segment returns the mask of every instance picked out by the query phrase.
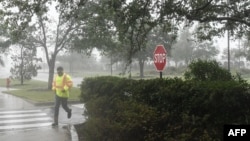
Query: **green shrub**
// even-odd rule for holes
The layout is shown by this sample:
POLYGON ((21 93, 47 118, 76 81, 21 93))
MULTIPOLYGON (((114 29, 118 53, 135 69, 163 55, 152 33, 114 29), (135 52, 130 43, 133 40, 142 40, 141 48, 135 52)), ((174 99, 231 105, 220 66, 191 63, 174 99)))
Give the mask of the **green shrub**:
POLYGON ((190 80, 190 79, 194 80, 203 81, 214 81, 219 80, 224 81, 228 81, 233 79, 233 77, 229 71, 219 66, 219 63, 215 61, 210 61, 196 60, 198 61, 194 61, 188 66, 189 70, 190 71, 186 71, 184 75, 185 77, 185 79, 190 80))
POLYGON ((207 141, 222 140, 223 124, 249 124, 250 119, 249 84, 233 80, 225 81, 225 79, 214 81, 209 81, 183 80, 179 78, 140 80, 133 80, 124 78, 110 77, 105 77, 88 78, 82 83, 81 90, 82 100, 85 104, 86 109, 85 114, 88 118, 82 127, 81 132, 84 136, 84 141, 95 141, 99 140, 118 141, 165 141, 194 141, 205 140, 207 141))
POLYGON ((153 109, 145 105, 139 104, 131 98, 131 94, 129 88, 134 86, 132 80, 115 77, 100 77, 94 78, 87 79, 83 82, 82 86, 82 100, 85 104, 87 110, 85 113, 89 120, 85 124, 85 128, 83 128, 86 140, 93 140, 93 141, 106 139, 111 140, 118 140, 122 141, 131 140, 143 140, 145 134, 139 134, 146 130, 142 128, 142 124, 151 120, 146 117, 150 118, 154 117, 154 111, 150 110, 153 109), (145 115, 145 119, 143 115, 145 115))

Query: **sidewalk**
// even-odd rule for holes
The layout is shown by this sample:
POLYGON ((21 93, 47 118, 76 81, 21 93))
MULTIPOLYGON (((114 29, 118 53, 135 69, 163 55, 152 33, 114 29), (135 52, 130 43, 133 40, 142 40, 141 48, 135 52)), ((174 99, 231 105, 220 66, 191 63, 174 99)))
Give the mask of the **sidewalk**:
POLYGON ((8 132, 0 133, 0 140, 7 141, 78 141, 78 136, 76 137, 75 135, 71 136, 71 132, 73 131, 67 127, 59 126, 58 128, 46 127, 30 129, 17 131, 12 131, 8 132))
MULTIPOLYGON (((63 113, 59 116, 63 116, 59 120, 59 125, 58 127, 46 126, 34 128, 22 129, 17 129, 1 132, 0 133, 0 140, 7 141, 78 141, 78 136, 76 131, 74 127, 74 124, 76 124, 77 120, 74 120, 78 118, 78 122, 79 120, 79 116, 77 110, 76 112, 74 107, 72 111, 73 112, 72 119, 67 119, 62 115, 66 113, 64 113, 63 109, 60 109, 60 112, 63 113)), ((48 110, 50 109, 46 109, 44 110, 48 110)), ((79 121, 82 122, 84 121, 79 121)))
MULTIPOLYGON (((78 141, 78 136, 74 127, 74 123, 75 124, 83 123, 85 119, 84 118, 82 114, 84 109, 82 104, 74 104, 70 105, 69 103, 69 107, 72 108, 72 115, 71 119, 67 119, 67 113, 61 108, 60 107, 59 118, 59 126, 57 127, 53 127, 49 125, 45 126, 31 128, 19 129, 13 129, 1 132, 0 133, 0 140, 13 141, 78 141)), ((53 114, 53 106, 49 105, 36 106, 20 98, 7 94, 3 94, 1 91, 5 90, 5 88, 0 88, 0 111, 24 110, 31 110, 38 109, 47 114, 48 117, 51 117, 51 122, 52 124, 53 114)), ((2 121, 0 116, 0 123, 2 121)), ((39 125, 39 121, 37 121, 36 124, 38 123, 39 125)))

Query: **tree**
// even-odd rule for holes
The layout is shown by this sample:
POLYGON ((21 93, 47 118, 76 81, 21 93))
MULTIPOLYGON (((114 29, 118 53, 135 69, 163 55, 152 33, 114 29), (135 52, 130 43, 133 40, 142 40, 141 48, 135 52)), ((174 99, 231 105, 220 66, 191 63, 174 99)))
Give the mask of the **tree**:
MULTIPOLYGON (((189 23, 193 23, 193 21, 197 21, 204 24, 201 25, 200 31, 201 29, 203 31, 200 37, 204 39, 209 39, 213 36, 219 35, 223 35, 226 30, 230 30, 231 37, 232 36, 238 35, 237 36, 245 34, 249 31, 250 23, 250 15, 249 17, 250 12, 249 8, 250 4, 248 1, 236 0, 206 0, 202 1, 198 0, 194 0, 190 1, 185 1, 181 2, 177 1, 171 5, 173 7, 170 9, 175 9, 175 13, 179 16, 184 18, 190 21, 189 23)), ((164 4, 164 9, 169 8, 169 5, 164 4)), ((167 10, 162 14, 163 18, 167 12, 167 10)))
MULTIPOLYGON (((93 43, 93 39, 96 43, 91 45, 96 47, 101 50, 111 53, 114 47, 115 48, 117 47, 121 49, 114 49, 117 50, 122 51, 124 57, 126 61, 124 72, 125 73, 126 69, 132 62, 133 58, 138 58, 141 70, 140 72, 141 76, 143 76, 142 72, 143 68, 143 61, 147 56, 144 55, 149 33, 152 29, 158 25, 159 21, 164 22, 162 25, 163 29, 171 29, 172 25, 172 20, 164 19, 159 20, 159 14, 161 10, 160 1, 141 1, 143 0, 127 2, 129 1, 121 1, 106 0, 102 1, 91 1, 87 2, 88 7, 85 7, 85 12, 81 13, 89 13, 89 15, 84 21, 89 24, 85 28, 91 29, 90 32, 85 33, 85 36, 81 36, 81 43, 86 42, 89 46, 89 43, 93 43), (117 42, 119 46, 115 45, 117 42), (101 44, 98 42, 102 41, 101 44), (143 55, 140 53, 142 51, 143 55)), ((173 13, 169 13, 170 16, 173 13)), ((167 30, 163 31, 166 32, 167 30)))
MULTIPOLYGON (((149 57, 152 61, 153 59, 153 53, 157 45, 163 45, 165 48, 167 52, 167 56, 169 56, 170 58, 171 54, 172 46, 176 39, 177 35, 176 30, 171 28, 165 29, 163 29, 167 27, 161 26, 157 26, 151 30, 147 37, 146 46, 147 47, 142 49, 144 50, 138 52, 137 55, 135 55, 139 62, 140 70, 140 77, 142 78, 144 75, 144 71, 143 69, 144 63, 149 57)), ((169 59, 166 60, 169 61, 169 59)))
MULTIPOLYGON (((112 47, 112 50, 109 46, 110 49, 107 50, 102 52, 102 54, 110 59, 109 63, 107 64, 110 68, 111 75, 113 75, 113 65, 124 61, 126 57, 125 58, 124 52, 125 52, 127 51, 123 48, 120 48, 123 46, 118 44, 120 43, 115 43, 114 46, 110 46, 112 47)), ((103 63, 103 58, 102 61, 103 63)))
POLYGON ((194 49, 193 53, 193 57, 194 59, 198 59, 207 60, 214 59, 214 58, 217 54, 218 56, 219 50, 214 46, 212 41, 204 41, 200 43, 197 43, 194 49))
POLYGON ((234 79, 230 72, 227 70, 221 67, 219 63, 214 60, 210 60, 210 61, 207 60, 203 61, 199 59, 198 60, 192 61, 188 66, 188 71, 186 71, 184 75, 187 80, 205 81, 214 81, 218 80, 223 81, 227 81, 234 80, 234 79))
POLYGON ((54 51, 46 53, 47 62, 50 70, 49 81, 49 88, 54 70, 54 62, 59 51, 65 49, 68 44, 71 48, 70 42, 74 39, 74 46, 82 45, 82 48, 92 50, 94 47, 110 49, 117 46, 112 46, 113 43, 118 41, 122 48, 128 51, 123 53, 125 54, 128 64, 130 64, 136 52, 141 51, 146 45, 146 38, 149 32, 156 26, 161 24, 167 28, 175 26, 178 30, 178 25, 184 21, 187 21, 186 24, 193 24, 195 20, 202 23, 199 28, 200 32, 199 37, 203 39, 209 39, 213 36, 223 35, 226 30, 229 30, 232 36, 236 36, 248 35, 250 23, 249 17, 249 2, 240 0, 231 0, 228 4, 226 1, 216 0, 203 0, 205 1, 195 0, 184 1, 178 0, 174 1, 150 0, 125 1, 103 0, 88 1, 84 0, 59 1, 53 0, 26 1, 12 0, 14 1, 4 0, 2 3, 5 11, 7 10, 5 19, 7 24, 18 23, 18 26, 11 26, 11 35, 13 35, 13 40, 18 40, 18 36, 20 36, 23 29, 29 26, 34 20, 33 16, 37 17, 38 24, 41 31, 39 35, 43 35, 41 39, 38 43, 45 48, 49 47, 47 39, 51 38, 48 34, 45 25, 47 26, 49 17, 45 14, 49 12, 49 5, 52 5, 56 3, 56 9, 59 13, 60 21, 55 31, 61 31, 55 37, 54 51), (79 24, 85 25, 78 28, 79 24))
POLYGON ((240 47, 238 54, 237 52, 236 57, 240 57, 238 58, 243 57, 248 61, 250 61, 250 41, 249 43, 250 40, 246 37, 245 37, 242 43, 241 48, 240 47))
POLYGON ((162 1, 158 0, 152 1, 148 0, 142 1, 143 0, 129 2, 127 1, 121 1, 105 0, 95 4, 105 9, 98 12, 103 12, 96 15, 101 15, 104 13, 108 15, 109 19, 107 23, 111 23, 111 27, 117 31, 117 36, 119 40, 122 44, 129 44, 129 46, 125 46, 129 52, 127 54, 129 62, 131 62, 131 58, 134 57, 136 52, 142 51, 145 45, 144 41, 144 35, 149 33, 152 28, 158 25, 162 24, 167 28, 172 26, 177 27, 181 22, 186 21, 185 24, 191 25, 197 21, 202 24, 199 25, 198 30, 199 32, 198 37, 203 40, 212 40, 212 36, 220 36, 224 35, 225 31, 229 30, 231 35, 239 37, 245 34, 249 31, 249 9, 248 11, 249 4, 247 1, 237 0, 227 0, 230 2, 217 0, 216 1, 210 0, 202 1, 198 0, 186 1, 182 1, 178 0, 174 1, 162 1), (153 18, 150 14, 154 14, 153 18))
MULTIPOLYGON (((244 52, 238 49, 238 48, 234 48, 230 50, 231 58, 232 58, 230 62, 231 63, 231 67, 232 65, 236 70, 237 66, 239 69, 242 65, 243 67, 243 64, 240 60, 241 57, 245 57, 243 58, 247 57, 245 55, 249 52, 244 52)), ((224 49, 221 58, 225 60, 226 58, 227 60, 227 55, 228 55, 227 53, 227 49, 224 49)))
POLYGON ((81 2, 73 1, 69 1, 62 3, 56 1, 45 0, 41 1, 14 1, 8 2, 6 8, 11 7, 10 9, 6 9, 6 12, 9 16, 5 19, 8 26, 9 31, 12 36, 12 42, 18 42, 23 34, 23 30, 29 28, 35 29, 26 36, 29 41, 33 43, 37 47, 41 47, 45 50, 46 60, 49 68, 48 89, 51 89, 54 73, 55 64, 56 58, 59 52, 69 49, 72 45, 71 44, 73 37, 78 35, 80 27, 85 23, 78 20, 79 19, 77 5, 81 2), (18 11, 12 11, 14 6, 18 11), (57 12, 52 13, 50 12, 54 10, 57 12))
POLYGON ((117 31, 114 25, 114 22, 113 9, 108 8, 109 4, 107 3, 111 1, 104 1, 88 1, 83 5, 79 5, 81 11, 78 13, 81 14, 82 19, 80 20, 84 21, 85 25, 80 29, 85 32, 81 32, 78 37, 77 35, 74 39, 73 43, 74 49, 78 51, 79 52, 87 52, 87 54, 91 54, 91 52, 94 48, 99 49, 97 50, 101 52, 101 54, 110 58, 110 64, 109 64, 111 71, 111 76, 112 74, 112 65, 117 62, 122 60, 123 56, 126 51, 123 47, 127 45, 124 45, 118 40, 117 31))
POLYGON ((101 66, 98 66, 97 61, 95 57, 96 56, 90 55, 92 56, 82 53, 77 53, 76 51, 72 50, 71 51, 63 53, 64 54, 59 54, 57 58, 57 63, 61 65, 65 64, 64 65, 64 69, 66 70, 68 69, 70 73, 72 73, 77 69, 82 71, 83 70, 88 70, 90 71, 99 70, 99 67, 101 66))
MULTIPOLYGON (((138 40, 141 35, 142 38, 143 34, 139 35, 135 33, 137 28, 137 31, 146 31, 144 26, 155 26, 161 24, 168 28, 172 26, 177 27, 186 20, 185 24, 192 24, 196 21, 200 22, 199 28, 200 32, 199 37, 203 39, 208 39, 210 40, 212 36, 219 36, 224 35, 226 30, 230 30, 232 36, 237 36, 245 34, 249 31, 250 22, 249 9, 249 2, 240 0, 193 0, 183 1, 179 0, 173 1, 167 1, 157 0, 153 1, 149 0, 127 1, 123 1, 105 0, 103 1, 95 1, 94 7, 98 15, 106 15, 109 20, 101 16, 103 21, 108 21, 113 29, 117 31, 118 39, 126 41, 126 34, 131 33, 128 37, 133 38, 138 40), (101 7, 101 10, 100 10, 95 7, 101 7)), ((137 50, 141 49, 138 47, 131 47, 137 50)), ((136 44, 135 40, 133 43, 136 44)))
MULTIPOLYGON (((7 31, 6 24, 4 24, 4 16, 0 11, 0 53, 3 54, 7 52, 9 46, 11 45, 11 41, 7 31)), ((5 65, 4 61, 1 55, 0 58, 0 65, 3 66, 5 65)))
POLYGON ((188 28, 185 28, 180 34, 179 38, 173 46, 172 49, 172 58, 176 63, 176 67, 178 63, 178 62, 183 61, 185 62, 185 65, 188 65, 190 61, 192 61, 193 58, 194 44, 192 40, 191 32, 190 32, 188 28))
POLYGON ((20 80, 21 85, 23 85, 25 80, 30 80, 32 77, 37 76, 37 70, 42 68, 37 64, 37 63, 41 62, 41 58, 37 58, 36 55, 36 48, 28 47, 24 45, 20 45, 20 53, 15 54, 11 56, 11 58, 13 61, 13 66, 10 70, 11 73, 13 78, 20 80))

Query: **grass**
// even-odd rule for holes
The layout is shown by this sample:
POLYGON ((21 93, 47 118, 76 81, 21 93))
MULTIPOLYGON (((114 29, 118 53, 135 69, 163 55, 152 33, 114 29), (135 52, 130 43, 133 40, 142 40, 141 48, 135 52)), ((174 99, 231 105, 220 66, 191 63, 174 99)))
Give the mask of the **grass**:
MULTIPOLYGON (((25 81, 24 85, 21 85, 19 81, 15 80, 14 82, 13 79, 10 86, 10 90, 2 91, 5 93, 20 97, 33 102, 36 103, 49 103, 54 102, 54 93, 52 90, 48 90, 47 87, 47 82, 40 81, 36 80, 25 81)), ((80 89, 78 88, 73 87, 70 92, 70 94, 69 101, 80 101, 80 89)), ((1 87, 5 87, 5 83, 6 83, 5 79, 0 79, 0 85, 1 87)))
MULTIPOLYGON (((33 102, 36 103, 44 103, 53 102, 54 100, 54 94, 52 90, 48 90, 47 88, 48 86, 47 82, 36 80, 25 81, 23 86, 20 83, 20 81, 14 80, 12 80, 11 83, 11 89, 9 90, 4 91, 5 93, 17 96, 33 102)), ((80 101, 80 88, 75 88, 75 87, 71 89, 70 94, 69 101, 80 101)), ((87 77, 93 77, 105 75, 109 75, 106 73, 107 74, 101 73, 93 73, 89 74, 85 73, 84 76, 87 77)), ((145 78, 143 79, 150 79, 159 77, 159 73, 153 74, 149 73, 151 74, 145 74, 145 78)), ((6 79, 0 79, 0 87, 6 87, 6 79)), ((249 84, 250 82, 250 75, 243 75, 242 77, 245 81, 246 79, 249 84)), ((137 75, 139 74, 132 74, 132 78, 135 79, 139 79, 141 78, 137 75)), ((166 77, 171 77, 171 75, 163 75, 164 79, 166 77)), ((119 77, 123 77, 125 76, 121 76, 119 77)))

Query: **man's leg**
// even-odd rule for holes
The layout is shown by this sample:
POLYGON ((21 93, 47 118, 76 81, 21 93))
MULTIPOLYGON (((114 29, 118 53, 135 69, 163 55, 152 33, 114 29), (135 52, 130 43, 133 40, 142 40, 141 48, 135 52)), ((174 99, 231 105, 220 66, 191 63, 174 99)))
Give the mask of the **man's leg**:
POLYGON ((62 106, 63 108, 67 113, 67 117, 70 118, 71 118, 72 113, 72 109, 69 109, 68 105, 67 104, 68 98, 61 98, 62 102, 62 106))
POLYGON ((55 97, 55 101, 54 114, 54 124, 53 122, 52 126, 57 126, 58 124, 58 123, 59 109, 61 101, 60 96, 59 98, 56 94, 55 97))

